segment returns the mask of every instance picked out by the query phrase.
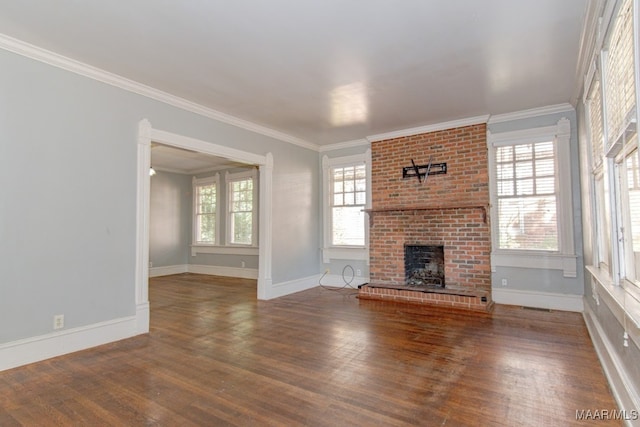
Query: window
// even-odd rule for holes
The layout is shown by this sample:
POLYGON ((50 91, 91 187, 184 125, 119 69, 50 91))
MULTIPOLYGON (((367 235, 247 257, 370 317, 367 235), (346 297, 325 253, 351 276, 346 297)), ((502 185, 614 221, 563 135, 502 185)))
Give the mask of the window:
POLYGON ((364 210, 369 206, 370 194, 370 149, 359 155, 335 158, 323 157, 324 231, 324 239, 323 260, 326 264, 332 259, 368 260, 368 217, 364 210))
POLYGON ((593 80, 585 83, 590 85, 587 103, 589 116, 588 124, 591 143, 594 192, 597 257, 593 266, 602 269, 617 284, 640 284, 640 178, 637 129, 636 93, 633 28, 633 0, 623 0, 614 13, 599 60, 592 66, 603 70, 601 80, 595 72, 593 80))
MULTIPOLYGON (((593 262, 585 267, 591 276, 592 296, 599 305, 601 295, 607 295, 607 305, 618 319, 626 326, 629 320, 637 325, 640 321, 640 160, 637 124, 640 117, 637 106, 640 98, 638 91, 638 59, 635 55, 639 50, 636 25, 640 16, 634 8, 639 4, 638 0, 619 0, 608 2, 599 19, 596 44, 592 53, 593 61, 585 78, 585 121, 591 149, 585 151, 591 153, 591 188, 590 195, 593 230, 593 262)), ((629 334, 638 344, 638 334, 629 334)))
POLYGON ((204 244, 213 245, 217 243, 218 215, 217 193, 219 177, 217 174, 213 177, 199 179, 193 178, 194 198, 194 244, 204 244))
POLYGON ((364 211, 366 200, 366 168, 364 164, 331 168, 332 185, 331 226, 331 244, 335 246, 364 246, 365 242, 364 211))
POLYGON ((253 245, 255 237, 255 208, 254 204, 255 196, 255 172, 232 174, 227 174, 228 190, 228 240, 230 244, 239 245, 253 245))
POLYGON ((622 148, 622 139, 630 124, 635 121, 635 105, 636 99, 634 73, 633 9, 633 0, 624 0, 618 11, 609 39, 604 62, 605 77, 604 94, 606 117, 607 135, 609 150, 622 148))
POLYGON ((555 147, 554 140, 537 143, 498 147, 496 153, 499 245, 499 249, 520 249, 557 251, 559 246, 558 235, 555 147))
POLYGON ((573 235, 573 217, 571 183, 571 168, 558 165, 570 165, 570 121, 563 117, 555 125, 493 134, 489 133, 491 193, 492 237, 493 241, 492 262, 495 266, 556 269, 563 270, 564 277, 577 277, 577 260, 573 235))

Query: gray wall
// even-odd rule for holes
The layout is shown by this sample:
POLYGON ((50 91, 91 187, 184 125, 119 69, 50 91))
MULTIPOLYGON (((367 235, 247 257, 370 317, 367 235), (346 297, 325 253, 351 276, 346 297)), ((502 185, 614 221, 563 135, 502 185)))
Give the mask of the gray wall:
POLYGON ((0 343, 51 333, 54 314, 64 314, 66 329, 135 315, 135 286, 137 133, 139 120, 147 118, 155 128, 262 155, 271 152, 274 158, 273 183, 273 284, 310 276, 318 273, 318 153, 207 118, 0 49, 0 180, 2 188, 0 214, 0 343))
POLYGON ((192 218, 192 181, 191 176, 161 171, 157 171, 156 175, 150 179, 150 213, 149 258, 153 267, 184 265, 188 263, 191 240, 192 218))
POLYGON ((570 120, 571 126, 570 149, 571 164, 559 166, 571 168, 571 179, 574 231, 574 242, 577 258, 577 278, 563 278, 563 272, 558 270, 552 270, 525 268, 503 267, 497 266, 492 274, 492 287, 503 289, 501 283, 502 279, 507 279, 509 289, 528 291, 576 295, 582 295, 584 291, 584 264, 582 252, 582 226, 580 190, 580 180, 577 129, 577 125, 575 112, 572 111, 498 123, 489 124, 488 129, 492 134, 556 125, 559 120, 564 117, 570 120))

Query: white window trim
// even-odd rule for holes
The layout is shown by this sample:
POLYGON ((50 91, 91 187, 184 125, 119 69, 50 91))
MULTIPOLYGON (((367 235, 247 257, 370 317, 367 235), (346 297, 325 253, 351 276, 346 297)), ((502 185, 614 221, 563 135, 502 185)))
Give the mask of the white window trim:
POLYGON ((371 149, 367 149, 365 153, 355 155, 332 158, 330 158, 325 154, 322 159, 322 182, 323 236, 323 246, 322 251, 323 263, 327 264, 334 260, 358 260, 365 261, 369 266, 369 222, 365 220, 365 244, 362 246, 340 246, 332 244, 331 233, 331 206, 330 169, 334 167, 351 166, 364 163, 366 168, 366 200, 365 209, 371 209, 371 149))
POLYGON ((257 234, 258 230, 257 225, 257 197, 258 197, 256 181, 257 175, 257 171, 254 169, 252 170, 234 173, 225 172, 226 194, 226 245, 228 247, 257 248, 258 244, 257 239, 257 234), (232 243, 231 216, 231 196, 232 198, 231 183, 249 178, 250 178, 253 180, 253 194, 252 217, 252 241, 250 244, 232 243))
MULTIPOLYGON (((577 276, 577 259, 573 234, 573 217, 571 183, 571 167, 557 167, 558 189, 559 193, 557 202, 559 251, 534 251, 498 249, 498 221, 492 221, 492 252, 491 256, 492 272, 496 272, 496 267, 515 267, 539 269, 551 269, 564 271, 562 276, 572 278, 577 276)), ((541 127, 509 132, 494 133, 488 132, 489 165, 491 212, 492 218, 498 218, 497 205, 497 183, 495 153, 497 147, 503 146, 541 142, 552 140, 556 141, 557 165, 570 165, 570 121, 566 118, 562 118, 553 126, 541 127)))
POLYGON ((203 178, 199 178, 193 177, 192 180, 193 195, 192 222, 192 247, 206 247, 219 245, 220 241, 220 184, 219 173, 216 173, 215 175, 203 178), (198 242, 198 235, 196 215, 197 209, 197 197, 196 186, 209 185, 211 184, 216 184, 216 225, 215 223, 216 230, 214 239, 216 240, 211 244, 200 242, 198 242))

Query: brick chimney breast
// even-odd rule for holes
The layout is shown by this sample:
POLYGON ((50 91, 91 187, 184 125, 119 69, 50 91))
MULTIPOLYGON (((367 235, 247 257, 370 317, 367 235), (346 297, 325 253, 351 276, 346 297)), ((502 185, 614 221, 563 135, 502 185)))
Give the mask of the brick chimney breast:
POLYGON ((372 142, 372 208, 368 211, 370 218, 370 284, 391 285, 405 285, 405 268, 404 257, 405 245, 439 245, 444 247, 445 279, 445 288, 451 290, 482 291, 490 296, 491 287, 490 266, 491 239, 489 220, 489 187, 487 135, 486 123, 380 141, 372 142), (426 165, 430 162, 447 164, 446 174, 429 175, 422 183, 415 176, 403 178, 403 167, 412 166, 412 160, 418 165, 426 165))

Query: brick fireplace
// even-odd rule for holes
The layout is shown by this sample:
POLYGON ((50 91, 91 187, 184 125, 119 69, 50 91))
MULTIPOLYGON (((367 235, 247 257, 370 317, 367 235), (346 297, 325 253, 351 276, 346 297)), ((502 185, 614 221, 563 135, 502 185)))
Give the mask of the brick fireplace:
MULTIPOLYGON (((359 298, 402 301, 486 311, 492 308, 490 271, 489 181, 485 123, 463 127, 373 142, 372 147, 372 207, 368 211, 370 223, 370 282, 360 287, 359 298), (435 282, 423 285, 408 282, 405 261, 406 248, 413 247, 443 247, 443 267, 435 267, 431 255, 422 256, 425 271, 441 268, 444 272, 444 286, 435 286, 435 282), (415 166, 429 165, 446 163, 446 173, 433 174, 417 179, 415 166), (409 167, 409 174, 403 178, 403 167, 409 167)), ((427 169, 417 169, 418 174, 423 174, 427 169)))

